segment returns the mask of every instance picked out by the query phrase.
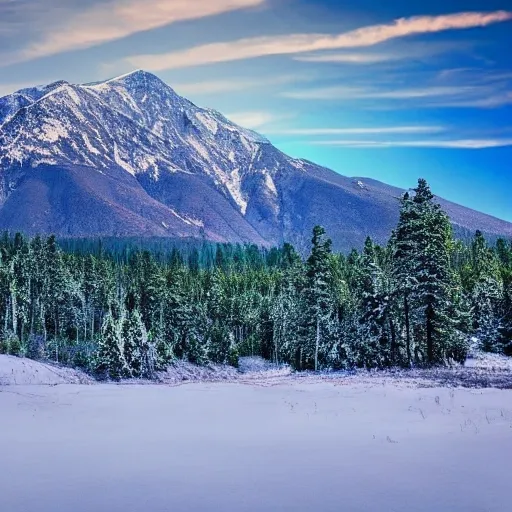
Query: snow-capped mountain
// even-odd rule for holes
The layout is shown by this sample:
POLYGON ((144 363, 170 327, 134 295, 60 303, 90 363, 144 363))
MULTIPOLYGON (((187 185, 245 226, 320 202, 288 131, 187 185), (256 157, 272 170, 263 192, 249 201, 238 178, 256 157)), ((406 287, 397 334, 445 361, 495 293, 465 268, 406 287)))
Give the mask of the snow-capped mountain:
MULTIPOLYGON (((306 245, 313 224, 324 224, 339 249, 360 245, 368 233, 381 242, 386 239, 397 219, 399 190, 371 180, 347 178, 306 161, 293 159, 280 152, 264 137, 233 123, 214 110, 200 108, 179 95, 157 77, 144 71, 136 71, 104 82, 76 85, 61 81, 20 91, 0 99, 0 229, 20 230, 31 233, 53 232, 62 236, 120 235, 145 235, 183 237, 203 237, 218 241, 237 241, 273 244, 288 240, 300 246, 306 245)), ((445 202, 454 223, 470 230, 478 228, 492 234, 512 235, 512 224, 445 202)))

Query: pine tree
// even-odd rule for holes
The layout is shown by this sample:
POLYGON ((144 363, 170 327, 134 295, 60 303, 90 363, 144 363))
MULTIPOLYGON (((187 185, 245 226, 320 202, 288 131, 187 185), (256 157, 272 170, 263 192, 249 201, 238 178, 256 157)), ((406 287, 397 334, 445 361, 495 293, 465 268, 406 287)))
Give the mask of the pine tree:
POLYGON ((169 344, 169 353, 174 357, 185 359, 197 364, 206 364, 208 360, 208 340, 207 331, 209 326, 206 316, 204 305, 191 300, 187 297, 187 272, 183 269, 179 271, 173 269, 167 276, 167 300, 165 318, 164 335, 169 344))
POLYGON ((383 271, 380 267, 377 260, 377 249, 369 236, 365 243, 362 260, 362 279, 361 286, 362 298, 360 306, 360 312, 359 323, 362 328, 360 332, 361 337, 358 343, 361 354, 360 360, 363 367, 381 367, 389 364, 391 353, 388 317, 389 301, 388 284, 383 271))
POLYGON ((501 347, 505 354, 512 356, 512 239, 508 244, 502 239, 498 239, 496 246, 496 252, 500 265, 500 274, 503 287, 502 316, 498 330, 500 336, 499 341, 501 347))
POLYGON ((512 268, 511 268, 504 282, 504 293, 503 310, 504 312, 502 321, 499 329, 500 339, 500 343, 503 348, 503 352, 507 355, 512 356, 512 268))
POLYGON ((471 268, 468 285, 470 289, 470 297, 472 306, 473 328, 476 336, 479 340, 480 348, 487 351, 498 352, 502 350, 499 330, 501 326, 501 321, 504 314, 503 310, 505 301, 503 285, 498 256, 498 245, 496 253, 492 250, 481 232, 477 231, 471 245, 471 268))
POLYGON ((472 292, 471 299, 473 306, 473 327, 481 349, 485 351, 494 352, 500 352, 502 348, 500 343, 501 311, 504 301, 503 289, 500 282, 489 277, 481 277, 475 285, 472 292))
POLYGON ((270 319, 272 323, 272 343, 271 358, 277 363, 285 362, 289 364, 297 364, 297 355, 302 350, 301 329, 306 308, 304 293, 306 282, 305 270, 303 262, 291 244, 284 244, 281 253, 278 266, 281 270, 279 282, 275 293, 272 298, 270 309, 270 319))
POLYGON ((319 353, 322 343, 322 331, 331 313, 330 287, 331 283, 331 267, 330 262, 332 241, 325 236, 325 228, 316 225, 313 230, 312 247, 311 253, 307 261, 307 285, 306 292, 308 312, 308 325, 306 329, 304 351, 300 359, 304 357, 307 365, 312 358, 315 372, 319 369, 319 353), (313 337, 315 343, 310 343, 313 337))
POLYGON ((131 376, 134 377, 141 377, 141 358, 139 338, 142 336, 140 324, 136 321, 140 319, 140 314, 133 312, 133 313, 125 315, 122 320, 122 330, 123 350, 123 354, 131 376))
POLYGON ((406 356, 407 364, 410 365, 413 361, 412 351, 411 296, 413 288, 416 284, 414 272, 415 268, 415 262, 414 260, 416 248, 414 237, 415 227, 417 220, 417 213, 409 193, 405 193, 401 201, 400 217, 397 227, 393 233, 390 242, 390 246, 392 257, 393 297, 398 303, 397 309, 402 312, 405 335, 406 356))
POLYGON ((226 270, 227 266, 226 263, 226 259, 223 248, 220 244, 216 246, 215 263, 215 267, 219 269, 226 270))
POLYGON ((123 343, 119 325, 110 313, 104 318, 101 335, 98 345, 98 349, 96 357, 95 369, 98 374, 114 380, 118 380, 123 377, 129 376, 130 372, 123 353, 123 343))
POLYGON ((413 201, 416 217, 413 227, 414 252, 413 257, 414 265, 413 270, 416 277, 416 283, 412 289, 415 305, 420 317, 419 321, 424 324, 418 330, 424 334, 426 341, 426 359, 429 364, 437 364, 443 362, 452 355, 452 344, 459 346, 459 341, 455 326, 457 319, 452 316, 454 312, 449 310, 454 287, 454 278, 450 264, 451 259, 450 254, 453 243, 452 232, 449 218, 434 201, 434 197, 426 181, 420 178, 413 201))
POLYGON ((459 323, 458 312, 453 309, 452 299, 456 292, 455 276, 451 267, 451 255, 453 248, 453 241, 451 227, 448 217, 434 201, 434 197, 426 181, 420 178, 413 199, 408 194, 403 197, 399 224, 391 240, 393 260, 393 273, 396 296, 403 305, 407 358, 409 363, 413 360, 418 363, 439 364, 451 358, 464 359, 465 355, 463 336, 456 328, 459 323), (414 339, 414 357, 411 348, 414 339))

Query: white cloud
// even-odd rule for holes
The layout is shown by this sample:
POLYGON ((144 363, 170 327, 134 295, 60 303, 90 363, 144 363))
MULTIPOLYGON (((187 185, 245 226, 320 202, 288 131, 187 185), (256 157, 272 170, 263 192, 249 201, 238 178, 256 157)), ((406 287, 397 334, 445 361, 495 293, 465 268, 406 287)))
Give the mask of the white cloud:
POLYGON ((404 141, 384 141, 362 140, 344 140, 322 141, 313 141, 309 143, 313 145, 334 146, 356 148, 391 148, 395 147, 424 148, 466 149, 482 149, 503 147, 512 146, 512 139, 465 139, 443 140, 426 140, 404 141))
POLYGON ((390 99, 399 100, 438 97, 449 97, 478 92, 484 92, 483 87, 475 86, 436 86, 416 88, 395 88, 391 90, 383 90, 372 87, 331 87, 317 88, 299 91, 287 92, 281 94, 285 97, 296 99, 316 99, 321 100, 344 99, 390 99))
POLYGON ((173 84, 173 88, 178 92, 185 95, 202 94, 215 94, 228 92, 243 91, 256 88, 283 85, 309 80, 311 77, 300 75, 283 75, 273 77, 254 79, 241 79, 235 78, 220 80, 205 81, 182 83, 177 83, 173 84))
POLYGON ((403 57, 389 53, 338 53, 334 54, 321 54, 319 55, 315 54, 299 56, 294 57, 294 60, 305 62, 330 63, 364 64, 370 64, 400 59, 403 57))
POLYGON ((441 107, 464 108, 495 108, 512 104, 512 91, 505 91, 482 96, 478 98, 456 99, 444 102, 442 101, 432 104, 429 106, 441 107))
POLYGON ((437 73, 436 79, 441 82, 446 81, 455 81, 469 83, 485 84, 503 81, 512 80, 512 72, 496 69, 489 69, 478 67, 468 67, 464 68, 455 68, 443 69, 437 73))
POLYGON ((176 0, 108 0, 77 12, 69 8, 60 10, 54 14, 58 17, 58 23, 50 23, 42 38, 24 49, 16 56, 17 60, 26 60, 55 54, 67 51, 86 48, 126 37, 139 32, 159 28, 176 22, 212 16, 231 11, 249 8, 263 5, 266 0, 210 0, 204 1, 176 0))
POLYGON ((407 134, 430 133, 438 133, 446 130, 446 128, 439 126, 389 126, 385 127, 362 127, 340 128, 315 128, 280 130, 274 130, 266 133, 289 135, 321 136, 324 135, 362 135, 385 134, 407 134))
POLYGON ((267 56, 291 54, 348 48, 368 47, 394 39, 413 35, 431 33, 454 29, 463 29, 483 26, 512 19, 512 12, 504 11, 492 12, 466 12, 437 16, 420 16, 398 19, 388 24, 368 26, 337 35, 313 34, 294 34, 279 36, 268 36, 242 39, 234 41, 208 44, 195 47, 182 51, 160 54, 137 55, 126 59, 134 66, 156 71, 267 56))
POLYGON ((424 60, 440 54, 451 52, 466 52, 474 45, 467 42, 445 42, 440 43, 434 42, 424 43, 410 42, 406 45, 400 44, 395 44, 390 48, 388 47, 385 51, 371 52, 366 51, 348 52, 335 52, 321 53, 317 52, 304 55, 298 55, 293 57, 294 60, 304 62, 350 64, 360 65, 373 64, 393 61, 414 60, 424 60))
POLYGON ((392 88, 388 85, 384 88, 361 86, 327 87, 284 92, 280 95, 291 99, 302 100, 370 101, 371 108, 405 108, 413 105, 417 108, 437 108, 441 107, 458 108, 497 108, 505 105, 512 104, 512 91, 507 89, 508 85, 504 81, 482 85, 469 84, 465 85, 432 85, 424 87, 402 87, 398 85, 392 88))

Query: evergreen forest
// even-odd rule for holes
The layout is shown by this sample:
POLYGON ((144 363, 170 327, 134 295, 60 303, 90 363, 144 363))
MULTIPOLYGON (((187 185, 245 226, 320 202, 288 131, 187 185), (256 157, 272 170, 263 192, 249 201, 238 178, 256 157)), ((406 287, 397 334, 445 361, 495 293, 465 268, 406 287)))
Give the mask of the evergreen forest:
POLYGON ((319 225, 313 229, 310 254, 303 258, 288 243, 279 248, 263 249, 254 246, 206 244, 171 250, 164 255, 148 250, 131 251, 121 257, 107 250, 75 251, 70 243, 63 249, 54 236, 27 238, 20 234, 3 236, 0 242, 0 353, 46 360, 83 369, 100 378, 150 378, 175 360, 183 359, 198 365, 219 363, 237 366, 240 356, 258 355, 276 363, 287 363, 297 370, 324 370, 445 365, 464 362, 472 343, 482 350, 512 355, 512 242, 500 238, 491 245, 479 231, 469 243, 455 239, 449 219, 437 203, 426 181, 420 179, 417 188, 398 199, 401 204, 399 221, 387 245, 381 247, 368 238, 362 251, 334 254, 327 232, 319 225))

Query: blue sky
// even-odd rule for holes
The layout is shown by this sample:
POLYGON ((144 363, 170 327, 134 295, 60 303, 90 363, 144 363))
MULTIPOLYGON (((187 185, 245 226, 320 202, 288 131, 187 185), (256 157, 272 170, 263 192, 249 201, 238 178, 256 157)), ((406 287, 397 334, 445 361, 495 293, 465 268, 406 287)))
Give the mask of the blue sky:
POLYGON ((76 83, 101 80, 139 68, 154 72, 181 93, 200 105, 215 108, 241 124, 261 132, 286 153, 318 162, 348 176, 367 176, 406 188, 414 185, 419 176, 427 178, 438 195, 512 221, 512 39, 512 6, 508 0, 423 1, 329 0, 90 0, 0 0, 0 96, 29 85, 64 79, 76 83))

